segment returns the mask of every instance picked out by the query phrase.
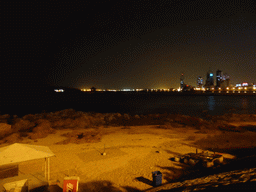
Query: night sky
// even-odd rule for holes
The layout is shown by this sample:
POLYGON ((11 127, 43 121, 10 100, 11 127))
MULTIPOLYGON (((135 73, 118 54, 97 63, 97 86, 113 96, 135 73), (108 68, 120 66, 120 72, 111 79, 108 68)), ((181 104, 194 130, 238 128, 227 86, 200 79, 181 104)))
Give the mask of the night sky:
POLYGON ((214 73, 219 69, 229 74, 232 85, 241 82, 256 83, 256 5, 253 0, 243 1, 189 0, 125 1, 106 1, 73 1, 69 2, 61 1, 36 1, 30 2, 22 1, 2 3, 1 10, 1 35, 3 40, 2 49, 3 67, 1 67, 1 87, 10 90, 23 90, 39 89, 51 85, 79 88, 89 88, 93 86, 97 88, 119 89, 126 88, 179 88, 180 73, 184 73, 185 83, 195 86, 197 77, 202 76, 205 81, 207 71, 211 69, 214 73))

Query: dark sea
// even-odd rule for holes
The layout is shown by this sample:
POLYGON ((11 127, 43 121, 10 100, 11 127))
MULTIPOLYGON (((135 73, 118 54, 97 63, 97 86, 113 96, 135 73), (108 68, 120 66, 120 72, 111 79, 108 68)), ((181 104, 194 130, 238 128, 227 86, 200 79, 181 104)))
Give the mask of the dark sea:
POLYGON ((149 94, 127 93, 105 93, 83 94, 73 94, 53 93, 55 94, 42 95, 35 98, 24 97, 24 99, 15 100, 5 103, 5 105, 1 106, 1 114, 6 114, 22 116, 28 114, 32 114, 46 112, 52 112, 65 109, 69 109, 71 108, 78 111, 101 113, 127 113, 131 115, 151 114, 162 113, 187 115, 204 118, 207 115, 221 115, 229 113, 246 114, 256 114, 256 95, 181 95, 159 94, 149 94))
POLYGON ((173 96, 151 100, 145 101, 138 104, 138 107, 134 108, 133 113, 139 114, 152 113, 173 113, 192 116, 196 116, 201 117, 206 115, 204 114, 213 115, 222 115, 227 113, 250 114, 256 114, 256 96, 197 96, 189 96, 173 96))

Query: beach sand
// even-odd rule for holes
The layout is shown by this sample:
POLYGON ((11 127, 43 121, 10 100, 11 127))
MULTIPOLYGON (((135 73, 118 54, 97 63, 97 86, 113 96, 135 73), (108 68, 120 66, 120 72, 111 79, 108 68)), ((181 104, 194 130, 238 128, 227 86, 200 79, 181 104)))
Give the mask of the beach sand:
MULTIPOLYGON (((152 184, 152 171, 160 171, 162 174, 162 183, 164 184, 178 180, 183 177, 191 170, 191 166, 171 160, 176 156, 188 153, 195 153, 197 148, 199 153, 207 148, 212 148, 216 152, 221 154, 227 159, 232 159, 236 158, 235 154, 229 153, 230 146, 237 146, 238 142, 240 146, 249 147, 256 147, 256 141, 254 141, 256 133, 249 131, 241 133, 226 132, 222 130, 213 130, 201 131, 193 127, 186 126, 170 127, 155 125, 143 125, 141 126, 110 126, 106 127, 102 126, 84 129, 58 129, 44 138, 30 139, 27 137, 19 142, 34 145, 48 146, 56 156, 50 158, 50 179, 51 191, 61 191, 64 178, 68 176, 77 176, 80 178, 79 185, 79 191, 120 191, 124 192, 133 191, 143 191, 153 188, 152 184), (243 139, 240 135, 245 135, 249 139, 238 141, 231 140, 237 138, 237 134, 243 139)), ((19 171, 24 174, 32 174, 36 172, 44 173, 44 159, 19 163, 19 171)), ((8 145, 8 143, 2 143, 0 147, 8 145)))

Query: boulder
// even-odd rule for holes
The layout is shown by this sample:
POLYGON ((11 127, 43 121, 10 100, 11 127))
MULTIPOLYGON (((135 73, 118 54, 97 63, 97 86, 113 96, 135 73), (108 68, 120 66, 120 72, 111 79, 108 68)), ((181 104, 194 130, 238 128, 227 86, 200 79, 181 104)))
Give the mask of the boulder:
POLYGON ((21 131, 28 131, 34 127, 35 127, 36 123, 35 125, 35 122, 31 122, 28 120, 21 119, 17 119, 16 121, 15 119, 14 126, 13 124, 12 128, 14 132, 21 131))
POLYGON ((0 143, 9 143, 7 144, 17 143, 22 141, 22 139, 20 135, 20 133, 14 133, 10 135, 1 140, 0 139, 0 143))
POLYGON ((29 133, 29 137, 32 139, 44 138, 45 137, 52 133, 56 132, 54 131, 56 130, 52 129, 51 124, 48 120, 42 119, 37 122, 39 124, 34 128, 32 133, 29 133))
POLYGON ((35 120, 37 119, 36 115, 30 114, 26 115, 22 117, 23 120, 27 120, 31 122, 37 121, 35 120))
POLYGON ((0 123, 0 139, 5 137, 6 136, 11 134, 12 132, 12 130, 11 125, 10 125, 6 123, 0 123))
POLYGON ((0 115, 0 122, 3 123, 7 123, 10 118, 10 115, 8 114, 4 114, 6 115, 0 115))
POLYGON ((129 120, 130 118, 129 114, 124 114, 123 116, 125 120, 129 120))

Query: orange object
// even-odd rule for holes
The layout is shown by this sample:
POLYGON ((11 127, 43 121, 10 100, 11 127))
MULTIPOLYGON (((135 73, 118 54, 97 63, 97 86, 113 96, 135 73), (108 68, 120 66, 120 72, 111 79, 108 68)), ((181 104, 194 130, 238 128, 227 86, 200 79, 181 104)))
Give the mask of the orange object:
POLYGON ((79 177, 65 177, 64 180, 63 192, 78 192, 78 189, 79 177))

